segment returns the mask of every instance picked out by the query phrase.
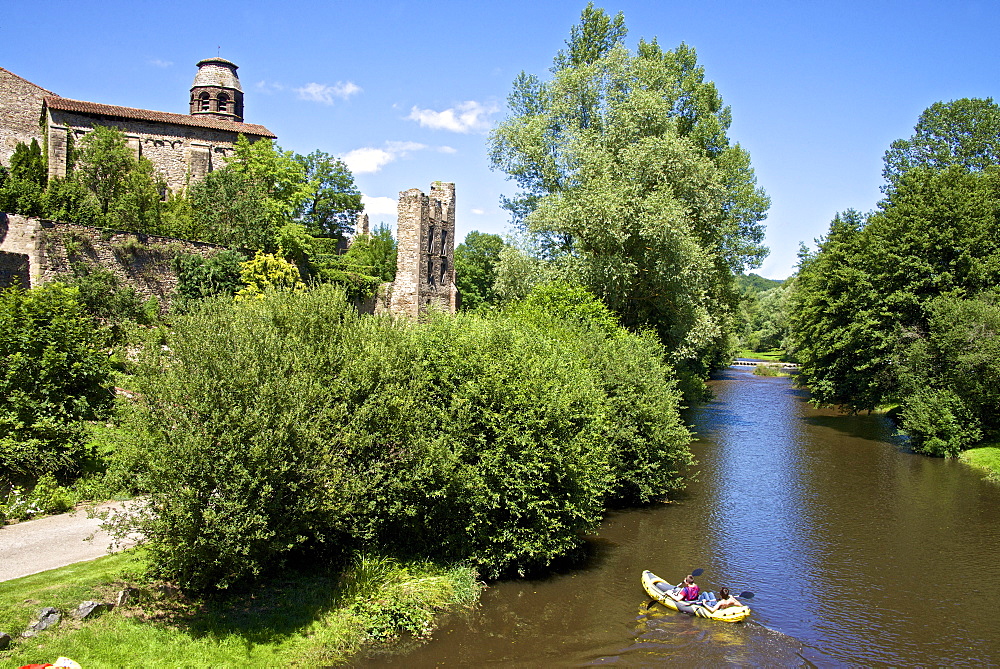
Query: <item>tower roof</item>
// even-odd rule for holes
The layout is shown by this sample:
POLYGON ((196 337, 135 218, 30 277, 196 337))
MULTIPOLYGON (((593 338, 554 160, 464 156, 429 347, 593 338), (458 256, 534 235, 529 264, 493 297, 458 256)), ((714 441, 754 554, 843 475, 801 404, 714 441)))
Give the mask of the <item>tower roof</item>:
POLYGON ((192 88, 206 86, 228 88, 243 92, 236 71, 239 67, 230 61, 217 57, 200 60, 197 65, 199 69, 193 81, 192 88))

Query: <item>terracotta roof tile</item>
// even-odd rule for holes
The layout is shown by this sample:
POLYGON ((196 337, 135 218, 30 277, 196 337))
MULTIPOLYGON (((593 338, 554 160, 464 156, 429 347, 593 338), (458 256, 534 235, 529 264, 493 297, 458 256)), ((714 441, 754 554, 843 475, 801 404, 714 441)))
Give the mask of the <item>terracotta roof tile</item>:
POLYGON ((122 119, 131 119, 216 129, 262 137, 275 138, 277 137, 262 125, 238 122, 206 116, 187 115, 139 109, 81 101, 55 96, 48 96, 44 98, 45 105, 50 109, 111 117, 122 119))

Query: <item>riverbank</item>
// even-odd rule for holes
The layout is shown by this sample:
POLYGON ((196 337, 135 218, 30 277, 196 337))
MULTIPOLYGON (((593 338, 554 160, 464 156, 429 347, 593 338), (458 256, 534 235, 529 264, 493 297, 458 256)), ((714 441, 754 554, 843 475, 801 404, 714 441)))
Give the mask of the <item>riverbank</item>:
POLYGON ((984 472, 987 479, 1000 483, 1000 444, 996 442, 970 449, 965 451, 960 454, 959 459, 964 462, 984 472))
POLYGON ((13 637, 11 647, 0 652, 0 664, 16 666, 54 661, 58 656, 70 657, 84 666, 269 666, 342 664, 364 647, 408 635, 427 638, 441 614, 475 604, 483 587, 472 568, 443 567, 429 563, 401 563, 385 558, 360 558, 350 567, 338 573, 306 567, 248 591, 223 598, 189 599, 167 584, 140 581, 147 566, 141 549, 0 583, 0 631, 13 637), (133 586, 138 591, 133 601, 90 620, 78 621, 70 615, 83 601, 114 602, 118 592, 133 586), (61 623, 28 639, 19 635, 36 619, 42 607, 54 607, 63 613, 61 623))

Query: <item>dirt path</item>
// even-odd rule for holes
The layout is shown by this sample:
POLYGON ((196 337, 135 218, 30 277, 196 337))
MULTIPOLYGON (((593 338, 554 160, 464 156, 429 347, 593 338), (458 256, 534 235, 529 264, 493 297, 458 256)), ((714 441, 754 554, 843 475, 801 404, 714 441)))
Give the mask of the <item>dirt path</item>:
MULTIPOLYGON (((107 555, 112 538, 98 526, 103 522, 97 518, 88 518, 86 510, 82 509, 77 511, 0 527, 0 582, 107 555)), ((111 502, 98 505, 98 509, 121 509, 121 503, 111 502)))

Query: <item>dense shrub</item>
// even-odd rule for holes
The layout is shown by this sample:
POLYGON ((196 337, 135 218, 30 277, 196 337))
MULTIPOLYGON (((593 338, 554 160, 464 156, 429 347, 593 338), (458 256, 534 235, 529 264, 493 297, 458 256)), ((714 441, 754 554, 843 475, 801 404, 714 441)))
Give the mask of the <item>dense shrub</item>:
POLYGON ((518 312, 487 317, 432 315, 421 323, 357 315, 341 290, 324 286, 304 293, 264 293, 260 299, 242 302, 207 300, 194 312, 177 318, 167 349, 153 349, 140 377, 131 430, 139 439, 132 453, 144 455, 142 483, 149 492, 148 514, 132 527, 145 533, 163 574, 190 588, 223 587, 254 576, 301 548, 334 550, 368 548, 446 560, 469 560, 490 577, 545 566, 580 543, 582 534, 595 528, 609 499, 651 499, 679 484, 678 467, 688 462, 687 434, 677 417, 677 396, 654 340, 627 334, 614 321, 591 318, 592 296, 586 295, 579 324, 546 314, 537 304, 518 312))
POLYGON ((109 326, 115 335, 119 336, 128 321, 147 325, 154 322, 159 313, 159 303, 155 297, 144 300, 139 292, 132 286, 124 285, 121 279, 111 271, 98 266, 82 262, 77 262, 72 265, 73 275, 67 283, 77 289, 77 298, 87 312, 91 314, 99 323, 109 326))
POLYGON ((666 353, 658 338, 650 331, 633 334, 623 329, 610 309, 584 288, 559 282, 538 285, 522 303, 513 305, 508 311, 516 319, 533 323, 549 336, 559 336, 561 347, 577 351, 593 371, 606 399, 609 414, 606 431, 614 474, 607 501, 612 504, 644 503, 662 497, 684 483, 679 470, 692 462, 688 445, 692 438, 679 416, 681 393, 677 390, 673 370, 664 360, 666 353))
POLYGON ((237 251, 225 250, 207 258, 196 254, 179 254, 173 261, 178 280, 175 298, 175 304, 182 309, 186 307, 189 301, 218 295, 233 296, 244 286, 241 276, 241 266, 248 258, 237 251))
POLYGON ((81 421, 97 418, 109 409, 112 397, 108 356, 103 350, 104 334, 82 308, 76 290, 59 284, 51 284, 25 291, 16 287, 0 291, 0 476, 31 477, 48 472, 62 474, 78 470, 86 454, 80 430, 81 421))

